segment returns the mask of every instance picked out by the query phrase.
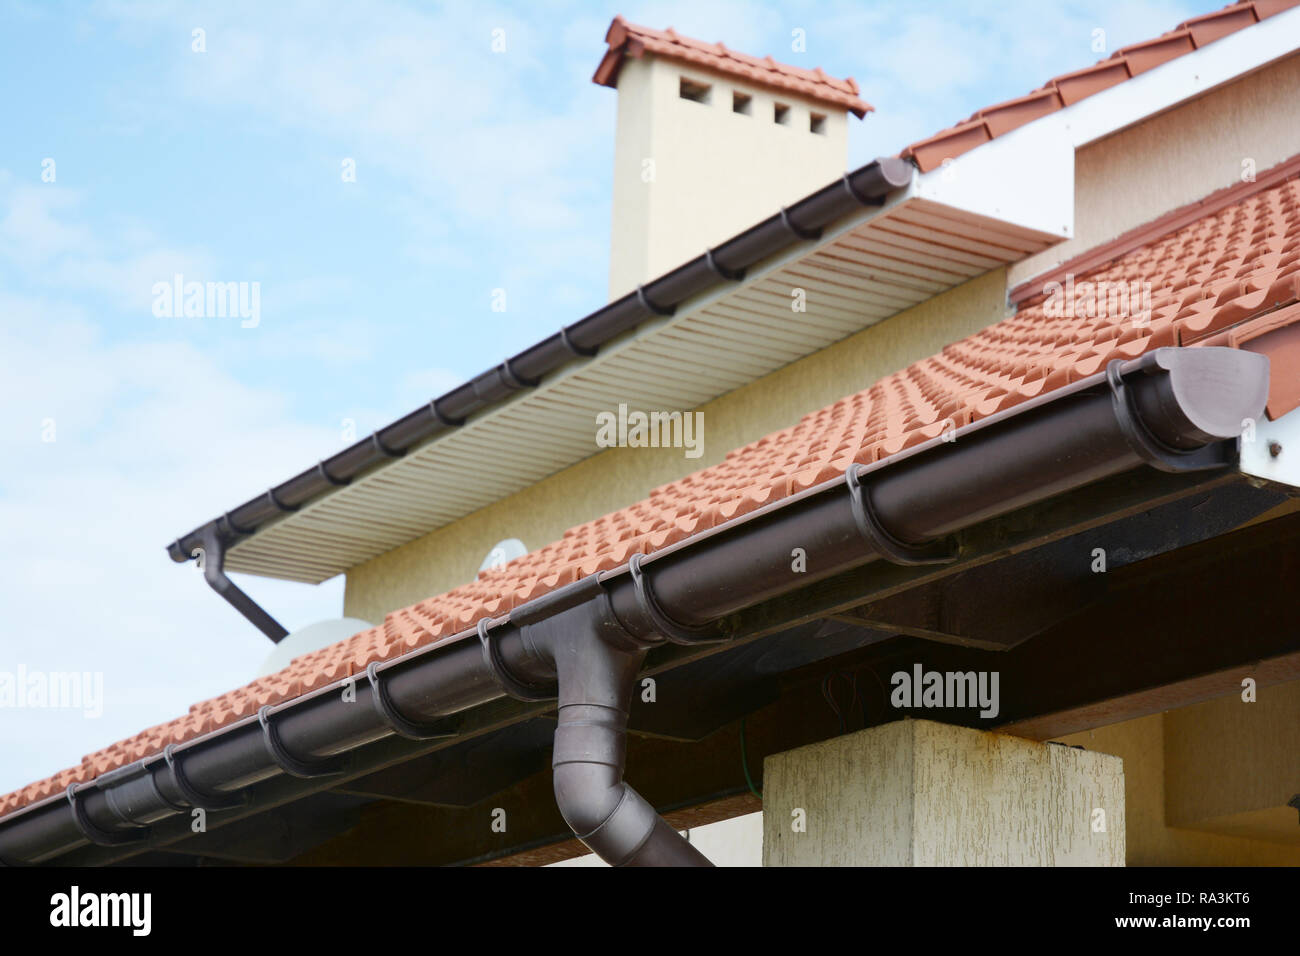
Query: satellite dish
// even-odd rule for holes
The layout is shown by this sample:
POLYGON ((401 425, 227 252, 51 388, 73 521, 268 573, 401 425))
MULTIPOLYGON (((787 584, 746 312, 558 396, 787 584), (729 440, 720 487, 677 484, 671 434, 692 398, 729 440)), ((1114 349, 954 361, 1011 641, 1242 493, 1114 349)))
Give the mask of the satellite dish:
POLYGON ((276 673, 289 665, 293 659, 344 640, 373 626, 368 622, 358 618, 329 619, 317 622, 292 632, 282 639, 265 659, 258 673, 259 677, 276 673))
POLYGON ((489 552, 481 564, 479 569, 480 573, 489 569, 502 567, 510 561, 528 554, 530 549, 518 538, 508 538, 497 543, 489 552))

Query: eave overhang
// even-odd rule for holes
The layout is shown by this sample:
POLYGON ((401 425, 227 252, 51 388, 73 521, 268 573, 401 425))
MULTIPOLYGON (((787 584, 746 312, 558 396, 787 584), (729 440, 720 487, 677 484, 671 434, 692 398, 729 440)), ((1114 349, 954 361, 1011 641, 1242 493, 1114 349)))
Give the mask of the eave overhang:
MULTIPOLYGON (((1039 252, 1069 235, 1072 222, 1069 156, 1059 150, 1039 166, 1053 171, 1030 182, 998 175, 986 189, 971 192, 943 172, 912 178, 910 167, 896 159, 867 165, 582 321, 493 369, 331 459, 210 523, 228 540, 225 570, 318 583, 523 489, 601 450, 595 443, 595 416, 623 404, 647 410, 690 410, 986 272, 1039 252), (518 455, 520 434, 529 435, 528 455, 518 455), (431 438, 411 440, 419 426, 434 432, 431 438), (537 368, 558 359, 557 368, 539 373, 537 368)), ((188 560, 204 529, 200 527, 169 547, 174 560, 188 560)))

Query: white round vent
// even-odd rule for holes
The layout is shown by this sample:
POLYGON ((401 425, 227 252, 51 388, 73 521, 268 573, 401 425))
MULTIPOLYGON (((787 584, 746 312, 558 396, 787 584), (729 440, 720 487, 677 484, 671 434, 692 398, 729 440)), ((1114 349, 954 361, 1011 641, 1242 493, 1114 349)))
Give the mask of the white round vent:
POLYGON ((516 538, 508 538, 497 543, 489 552, 481 564, 479 569, 480 573, 489 569, 503 566, 510 561, 528 554, 528 548, 522 541, 516 538))
POLYGON ((355 617, 323 620, 291 632, 278 643, 264 661, 258 673, 259 677, 272 674, 286 667, 297 657, 342 641, 372 626, 369 622, 355 617))

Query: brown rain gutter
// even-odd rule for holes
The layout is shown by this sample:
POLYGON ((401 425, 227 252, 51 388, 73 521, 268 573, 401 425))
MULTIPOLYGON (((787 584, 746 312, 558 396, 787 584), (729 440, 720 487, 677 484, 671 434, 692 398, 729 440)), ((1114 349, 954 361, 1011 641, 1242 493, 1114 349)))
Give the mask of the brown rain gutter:
POLYGON ((610 863, 703 865, 707 863, 622 780, 628 699, 648 647, 730 641, 727 615, 870 562, 941 563, 957 557, 951 533, 1143 465, 1167 471, 1223 470, 1237 462, 1241 422, 1261 416, 1268 390, 1268 358, 1233 348, 1161 348, 957 430, 954 442, 937 439, 804 491, 615 569, 581 579, 445 642, 369 668, 364 683, 347 679, 114 771, 0 819, 0 860, 16 864, 56 861, 103 864, 188 838, 192 809, 207 808, 210 828, 366 774, 403 757, 383 747, 396 734, 435 749, 437 740, 457 736, 457 714, 508 695, 523 701, 556 701, 559 712, 554 751, 556 800, 577 836, 610 863), (792 573, 790 554, 797 547, 807 554, 807 572, 792 573))

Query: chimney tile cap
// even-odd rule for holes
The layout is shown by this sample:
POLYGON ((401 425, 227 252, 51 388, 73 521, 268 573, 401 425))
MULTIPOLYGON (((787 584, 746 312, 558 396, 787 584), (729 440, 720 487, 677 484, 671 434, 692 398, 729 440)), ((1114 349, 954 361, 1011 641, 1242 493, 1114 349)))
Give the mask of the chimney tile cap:
POLYGON ((662 31, 629 23, 620 15, 614 17, 606 34, 607 50, 593 77, 593 83, 616 88, 619 70, 626 57, 638 58, 650 54, 702 67, 772 89, 801 95, 815 101, 844 109, 861 118, 874 108, 858 97, 859 89, 853 78, 839 79, 828 76, 820 67, 810 70, 777 62, 769 55, 761 59, 729 49, 721 41, 711 44, 680 35, 671 26, 662 31))

